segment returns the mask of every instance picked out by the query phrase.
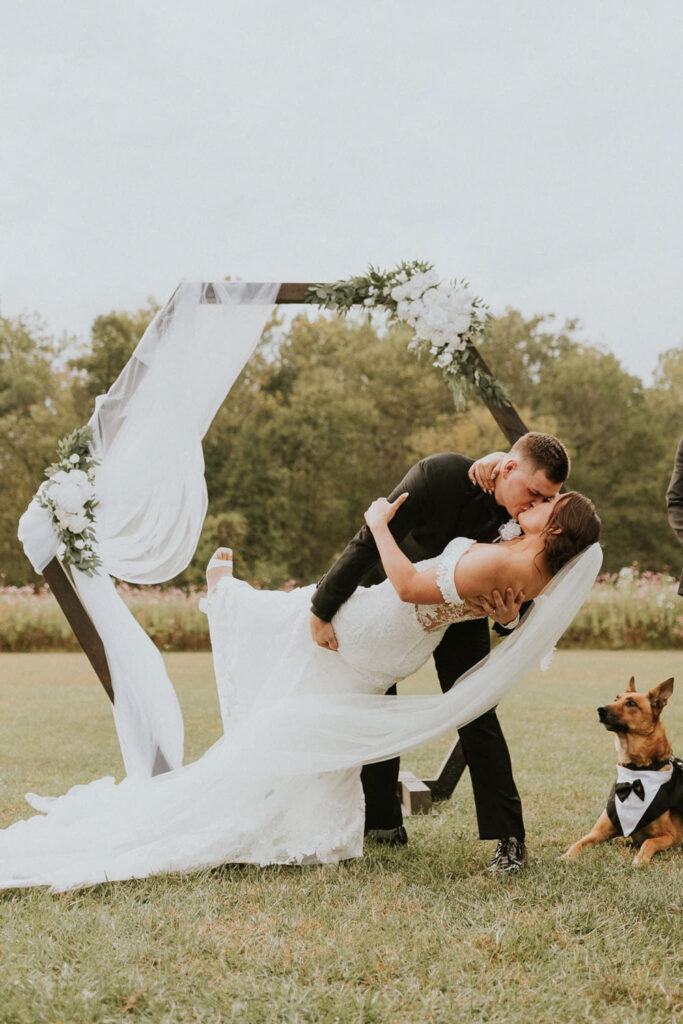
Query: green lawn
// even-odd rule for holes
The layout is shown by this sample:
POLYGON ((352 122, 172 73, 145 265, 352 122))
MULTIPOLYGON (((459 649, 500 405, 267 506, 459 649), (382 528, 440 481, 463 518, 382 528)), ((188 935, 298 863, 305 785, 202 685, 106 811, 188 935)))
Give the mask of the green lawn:
MULTIPOLYGON (((596 849, 571 866, 557 856, 595 821, 611 785, 615 758, 610 736, 596 723, 595 707, 622 689, 631 672, 642 690, 673 674, 681 684, 664 716, 675 750, 683 751, 683 659, 680 652, 559 651, 548 674, 536 674, 507 699, 500 713, 511 749, 530 839, 530 866, 521 876, 496 880, 483 871, 491 846, 477 841, 470 785, 465 776, 453 798, 431 817, 409 819, 410 844, 405 850, 370 850, 363 860, 335 867, 275 868, 230 867, 217 871, 116 884, 56 897, 42 891, 0 893, 0 1022, 257 1022, 534 1022, 668 1022, 681 1019, 683 849, 658 855, 649 869, 632 869, 629 845, 622 841, 596 849)), ((54 794, 97 775, 122 773, 107 700, 81 654, 1 655, 0 660, 0 825, 30 812, 21 797, 27 789, 54 794)), ((209 654, 171 654, 166 657, 185 714, 187 760, 198 756, 220 733, 209 654)), ((404 765, 422 775, 433 775, 449 743, 445 740, 408 754, 404 765)), ((410 680, 412 690, 433 686, 430 670, 410 680)))

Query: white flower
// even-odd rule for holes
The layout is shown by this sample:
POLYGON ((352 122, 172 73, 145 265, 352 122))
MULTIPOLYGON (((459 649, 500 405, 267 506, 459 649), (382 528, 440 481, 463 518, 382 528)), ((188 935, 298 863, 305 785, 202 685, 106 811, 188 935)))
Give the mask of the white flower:
POLYGON ((397 285, 392 288, 391 292, 391 296, 394 301, 399 302, 403 300, 407 297, 407 292, 405 286, 401 285, 397 285))
POLYGON ((423 311, 420 318, 428 327, 435 329, 443 329, 449 322, 446 311, 438 305, 429 305, 423 311))
POLYGON ((84 495, 81 488, 67 483, 63 483, 55 486, 52 490, 51 497, 58 511, 68 514, 82 512, 84 503, 84 495))
POLYGON ((71 532, 75 534, 80 534, 85 529, 86 529, 90 522, 89 518, 84 514, 72 514, 67 516, 63 525, 71 532))
POLYGON ((511 519, 500 526, 498 531, 499 535, 503 541, 511 540, 521 535, 522 531, 520 526, 516 520, 511 519))
POLYGON ((69 461, 73 463, 74 464, 76 464, 80 462, 80 456, 75 453, 74 453, 69 457, 69 461))
POLYGON ((66 546, 64 543, 60 543, 57 549, 57 556, 61 559, 64 555, 66 551, 66 546))
POLYGON ((67 475, 68 482, 85 487, 88 483, 88 476, 83 470, 73 469, 67 475))
POLYGON ((373 306, 374 306, 374 299, 370 297, 366 297, 363 301, 364 306, 368 307, 373 306))
POLYGON ((67 513, 82 513, 84 503, 94 496, 94 489, 85 472, 77 469, 63 475, 60 480, 53 484, 50 491, 50 497, 57 509, 67 513))
POLYGON ((449 323, 455 333, 459 335, 467 332, 470 326, 471 320, 469 314, 457 314, 449 318, 449 323))
POLYGON ((85 547, 85 542, 81 539, 79 539, 75 541, 74 546, 79 550, 83 550, 85 547))
POLYGON ((396 279, 402 284, 408 281, 408 276, 405 271, 402 271, 396 275, 396 279))
POLYGON ((431 328, 427 325, 422 317, 420 317, 414 327, 416 337, 426 341, 431 340, 431 328))
POLYGON ((453 361, 453 353, 448 351, 444 351, 433 361, 433 365, 440 368, 447 368, 453 361))

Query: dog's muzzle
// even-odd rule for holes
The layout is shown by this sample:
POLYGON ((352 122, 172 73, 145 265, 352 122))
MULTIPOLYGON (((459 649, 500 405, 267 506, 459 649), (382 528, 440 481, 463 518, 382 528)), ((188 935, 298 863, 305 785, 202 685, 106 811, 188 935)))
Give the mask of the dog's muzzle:
POLYGON ((612 731, 625 733, 629 731, 628 726, 611 712, 609 708, 603 706, 597 708, 597 710, 600 722, 605 726, 608 731, 612 731))

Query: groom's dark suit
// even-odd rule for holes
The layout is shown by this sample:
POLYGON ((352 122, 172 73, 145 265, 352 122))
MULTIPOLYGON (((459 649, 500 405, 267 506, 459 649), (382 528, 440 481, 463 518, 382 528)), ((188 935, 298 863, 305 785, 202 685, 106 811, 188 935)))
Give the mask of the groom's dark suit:
MULTIPOLYGON (((438 555, 450 540, 459 535, 490 543, 497 535, 498 527, 510 517, 495 499, 470 482, 467 474, 473 460, 453 452, 431 455, 413 466, 388 498, 393 501, 406 490, 409 496, 390 522, 390 529, 405 554, 413 561, 438 555)), ((510 756, 494 709, 458 731, 471 776, 481 839, 496 839, 509 836, 524 837, 521 803, 512 775, 510 756)), ((385 575, 371 531, 364 525, 319 584, 312 601, 312 612, 327 622, 359 585, 368 586, 381 582, 385 575)), ((451 624, 433 655, 442 691, 447 691, 460 676, 488 653, 490 645, 488 619, 451 624)), ((366 829, 390 829, 402 824, 401 808, 396 794, 399 762, 395 759, 365 767, 361 773, 366 801, 366 829)))

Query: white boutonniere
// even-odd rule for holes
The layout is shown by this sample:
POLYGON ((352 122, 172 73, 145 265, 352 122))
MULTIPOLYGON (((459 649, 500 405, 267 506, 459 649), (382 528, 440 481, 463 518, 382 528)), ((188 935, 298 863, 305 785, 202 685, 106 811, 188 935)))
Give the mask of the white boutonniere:
POLYGON ((514 539, 522 534, 522 529, 516 520, 511 519, 500 526, 498 532, 502 541, 506 541, 514 539))

